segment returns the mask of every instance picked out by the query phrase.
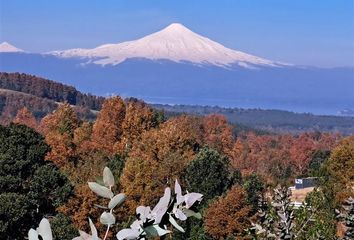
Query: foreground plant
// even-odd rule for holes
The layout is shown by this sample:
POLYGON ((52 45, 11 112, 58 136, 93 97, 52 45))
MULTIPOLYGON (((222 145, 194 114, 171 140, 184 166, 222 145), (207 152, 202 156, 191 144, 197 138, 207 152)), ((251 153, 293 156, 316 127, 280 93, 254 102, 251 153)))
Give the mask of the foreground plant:
POLYGON ((164 196, 160 198, 160 199, 156 206, 152 209, 148 206, 140 206, 136 208, 137 219, 131 224, 130 228, 119 231, 117 235, 117 240, 130 239, 144 239, 148 237, 160 237, 172 232, 168 229, 169 223, 178 230, 184 233, 184 229, 177 223, 177 220, 185 221, 189 217, 195 217, 200 219, 201 215, 193 210, 194 205, 202 200, 203 195, 199 193, 187 193, 183 196, 181 186, 176 179, 174 190, 175 193, 171 195, 171 190, 169 187, 165 188, 164 196))
POLYGON ((278 187, 274 189, 274 193, 273 200, 271 204, 274 209, 269 209, 260 210, 259 215, 260 220, 259 224, 252 224, 253 226, 250 230, 260 237, 259 239, 294 239, 294 221, 294 213, 293 208, 290 201, 290 190, 284 187, 278 187), (272 210, 275 212, 272 215, 272 210))
MULTIPOLYGON (((88 183, 89 188, 96 194, 101 197, 105 198, 110 199, 107 207, 96 205, 96 206, 105 210, 100 217, 100 223, 107 226, 107 229, 103 239, 104 240, 107 238, 110 228, 110 227, 116 223, 116 219, 113 213, 114 208, 122 204, 126 198, 125 194, 121 193, 114 195, 112 189, 115 184, 114 176, 109 168, 105 167, 103 173, 103 183, 93 182, 88 183)), ((97 240, 99 239, 97 231, 91 219, 89 217, 89 222, 91 230, 91 235, 79 230, 80 236, 73 239, 74 240, 97 240)))
MULTIPOLYGON (((156 206, 152 209, 148 206, 140 206, 136 208, 136 213, 137 219, 131 224, 130 228, 119 231, 116 236, 118 240, 129 239, 142 239, 163 236, 172 232, 167 228, 171 226, 184 233, 184 229, 177 223, 177 220, 184 221, 189 217, 201 218, 201 214, 195 211, 195 205, 202 200, 203 195, 199 193, 189 193, 188 191, 183 195, 181 187, 177 180, 175 180, 174 195, 169 187, 165 188, 164 195, 160 199, 156 206)), ((110 199, 107 207, 98 205, 95 206, 105 210, 100 217, 100 223, 108 227, 102 240, 107 239, 111 226, 116 223, 116 219, 113 213, 114 208, 122 204, 127 196, 122 193, 115 195, 112 190, 115 184, 113 175, 109 168, 105 167, 103 173, 103 181, 93 182, 88 183, 90 189, 99 196, 110 199)), ((52 240, 52 233, 48 219, 43 218, 37 230, 31 229, 28 234, 29 240, 39 240, 39 235, 44 240, 52 240)), ((72 240, 100 240, 97 229, 89 217, 89 222, 91 234, 79 230, 79 235, 72 240)))
POLYGON ((336 210, 337 218, 338 219, 343 223, 346 229, 344 235, 342 239, 345 240, 353 239, 354 237, 354 199, 353 197, 349 197, 349 198, 345 200, 341 207, 343 208, 340 210, 336 210))
POLYGON ((43 218, 40 223, 38 228, 35 230, 31 228, 28 233, 28 236, 29 240, 39 240, 39 236, 44 240, 52 240, 52 232, 51 230, 49 221, 45 218, 43 218))

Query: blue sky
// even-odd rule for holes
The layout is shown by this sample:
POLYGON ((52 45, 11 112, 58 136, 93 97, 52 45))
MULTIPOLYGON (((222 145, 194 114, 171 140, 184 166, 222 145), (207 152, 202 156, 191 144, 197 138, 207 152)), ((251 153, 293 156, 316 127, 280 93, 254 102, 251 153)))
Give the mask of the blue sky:
POLYGON ((161 29, 171 23, 179 22, 196 32, 219 42, 228 47, 271 59, 297 64, 331 67, 340 66, 354 66, 354 0, 348 0, 212 0, 92 0, 62 0, 58 1, 38 0, 0 0, 0 42, 7 41, 20 48, 34 52, 43 52, 52 50, 82 47, 91 48, 104 43, 115 43, 127 40, 132 40, 161 29))

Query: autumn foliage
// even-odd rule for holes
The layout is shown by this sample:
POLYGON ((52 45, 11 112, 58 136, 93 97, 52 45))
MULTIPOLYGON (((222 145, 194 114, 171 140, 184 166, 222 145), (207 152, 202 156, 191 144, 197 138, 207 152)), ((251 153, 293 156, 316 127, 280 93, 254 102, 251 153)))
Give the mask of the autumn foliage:
POLYGON ((66 169, 72 167, 75 163, 76 158, 75 147, 73 143, 74 131, 79 125, 79 121, 74 111, 69 104, 64 104, 59 106, 57 110, 42 119, 41 123, 40 128, 44 135, 47 143, 51 146, 51 151, 47 154, 46 159, 53 161, 58 167, 66 169))
POLYGON ((182 172, 195 155, 201 142, 201 133, 199 128, 195 128, 198 126, 198 117, 181 116, 170 120, 164 123, 158 128, 145 132, 142 136, 140 141, 134 146, 129 154, 121 179, 121 183, 124 191, 131 198, 127 202, 130 208, 132 212, 138 204, 152 204, 161 194, 164 186, 180 176, 182 172))
POLYGON ((234 167, 241 170, 243 174, 256 173, 271 179, 286 179, 307 173, 309 164, 312 157, 315 152, 321 150, 323 151, 332 149, 338 142, 339 136, 334 134, 318 133, 304 133, 297 136, 291 135, 257 135, 253 133, 247 133, 247 134, 238 138, 234 144, 231 159, 234 167))
POLYGON ((102 200, 95 195, 89 188, 86 183, 85 184, 79 185, 75 187, 75 195, 71 198, 69 200, 66 204, 58 208, 58 211, 72 218, 74 224, 77 229, 88 230, 87 221, 87 217, 89 216, 93 218, 98 218, 100 214, 100 211, 93 207, 95 203, 96 204, 100 204, 102 200))
POLYGON ((203 118, 202 123, 203 132, 203 136, 205 144, 214 149, 218 151, 227 155, 230 155, 231 153, 234 141, 234 138, 231 125, 228 123, 226 118, 222 115, 213 114, 203 118))
POLYGON ((244 231, 250 224, 249 218, 250 216, 251 207, 247 205, 246 198, 246 194, 244 190, 239 186, 234 186, 224 197, 220 197, 212 203, 204 214, 205 218, 205 228, 207 232, 216 239, 225 239, 228 237, 236 237, 236 239, 243 239, 237 237, 244 235, 244 231))
POLYGON ((326 166, 330 176, 329 182, 332 187, 336 193, 336 201, 341 202, 348 197, 354 195, 354 136, 350 136, 342 140, 339 145, 335 148, 333 150, 329 160, 326 166))
MULTIPOLYGON (((296 135, 284 134, 271 134, 259 135, 252 131, 246 131, 235 135, 233 128, 223 115, 198 116, 182 115, 175 116, 163 121, 149 105, 137 99, 122 100, 119 96, 105 99, 95 121, 88 121, 81 118, 69 103, 59 105, 57 109, 43 118, 39 124, 28 109, 24 108, 19 111, 13 122, 23 124, 36 129, 42 133, 51 150, 46 155, 46 161, 51 161, 67 175, 74 187, 74 195, 64 204, 56 210, 72 218, 75 228, 87 230, 87 217, 99 218, 100 209, 93 207, 98 200, 87 187, 87 181, 95 181, 100 174, 104 166, 112 166, 119 190, 127 195, 127 200, 118 215, 122 225, 132 220, 126 217, 133 213, 138 205, 155 205, 165 187, 172 185, 175 179, 179 180, 182 186, 186 186, 205 195, 204 208, 204 224, 200 224, 198 230, 203 233, 206 239, 211 236, 216 239, 224 239, 232 237, 241 239, 257 206, 257 198, 250 197, 251 187, 246 186, 247 179, 257 176, 267 183, 290 182, 296 177, 310 174, 309 165, 318 152, 332 152, 328 166, 332 179, 336 179, 338 188, 349 189, 348 182, 353 182, 353 137, 345 139, 340 143, 340 135, 315 132, 296 135), (233 179, 235 173, 241 173, 238 180, 233 179)), ((348 195, 348 191, 343 191, 343 196, 348 195)))
POLYGON ((114 150, 114 145, 121 139, 123 131, 122 126, 125 116, 126 111, 124 101, 119 97, 114 97, 109 99, 104 102, 101 110, 93 126, 92 139, 96 149, 100 149, 106 151, 110 154, 113 154, 114 150))
POLYGON ((25 125, 31 128, 36 129, 38 125, 37 121, 31 112, 25 107, 18 111, 16 116, 13 121, 14 123, 21 124, 25 125))
POLYGON ((122 135, 121 133, 120 141, 115 143, 115 151, 123 154, 128 152, 132 147, 134 143, 141 140, 141 135, 145 132, 149 130, 156 125, 153 111, 147 104, 142 101, 135 99, 130 99, 126 104, 126 111, 124 120, 121 126, 122 130, 122 135))

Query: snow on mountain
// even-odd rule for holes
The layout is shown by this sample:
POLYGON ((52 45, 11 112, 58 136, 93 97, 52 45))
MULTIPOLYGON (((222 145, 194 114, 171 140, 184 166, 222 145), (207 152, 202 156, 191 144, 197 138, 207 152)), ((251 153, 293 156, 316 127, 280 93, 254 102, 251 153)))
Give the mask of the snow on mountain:
POLYGON ((7 42, 4 42, 0 44, 0 52, 8 52, 6 53, 13 52, 25 52, 21 49, 17 48, 16 47, 12 45, 7 42))
POLYGON ((66 58, 75 57, 92 59, 93 63, 104 65, 108 64, 117 65, 130 58, 144 58, 152 60, 166 59, 176 62, 186 61, 196 64, 210 64, 218 66, 230 66, 236 64, 242 67, 251 68, 255 65, 276 66, 286 65, 281 63, 265 59, 238 51, 227 48, 220 44, 207 38, 193 32, 181 24, 177 23, 173 23, 162 30, 134 41, 129 41, 116 44, 107 44, 99 46, 93 49, 73 49, 61 51, 54 51, 49 53, 57 56, 66 58))

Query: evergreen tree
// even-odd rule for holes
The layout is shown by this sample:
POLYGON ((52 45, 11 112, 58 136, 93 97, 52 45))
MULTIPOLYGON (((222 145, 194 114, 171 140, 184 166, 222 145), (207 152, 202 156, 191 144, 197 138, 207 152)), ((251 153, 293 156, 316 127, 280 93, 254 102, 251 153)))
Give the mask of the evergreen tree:
POLYGON ((193 191, 199 192, 203 194, 205 202, 213 198, 222 194, 226 189, 229 185, 229 162, 228 158, 220 154, 216 151, 212 149, 207 148, 203 148, 197 155, 193 161, 188 165, 186 169, 185 178, 189 188, 193 191))
POLYGON ((66 177, 53 165, 45 161, 45 156, 49 149, 48 145, 44 142, 44 138, 32 129, 22 125, 11 124, 9 127, 0 126, 0 220, 0 235, 5 239, 23 239, 29 229, 37 224, 43 216, 55 214, 55 208, 63 204, 72 192, 72 188, 66 177))

